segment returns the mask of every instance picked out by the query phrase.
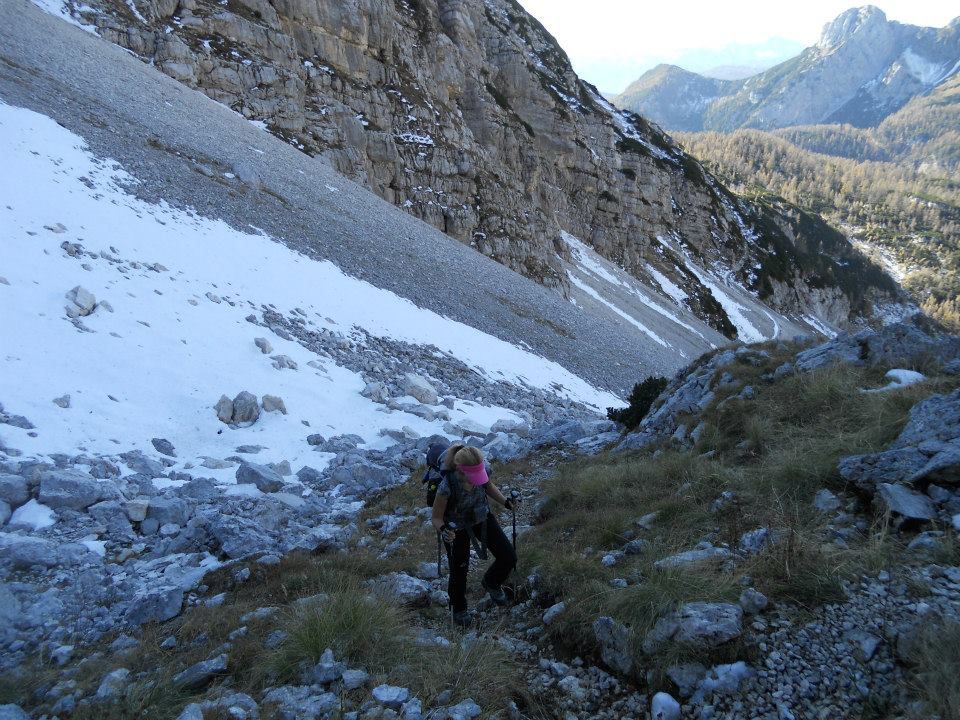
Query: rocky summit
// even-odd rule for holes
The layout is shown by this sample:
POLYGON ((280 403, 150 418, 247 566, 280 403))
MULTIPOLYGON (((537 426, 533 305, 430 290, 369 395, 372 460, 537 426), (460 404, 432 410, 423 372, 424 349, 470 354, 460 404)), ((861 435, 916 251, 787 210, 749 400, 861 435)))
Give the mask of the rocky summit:
POLYGON ((661 66, 648 72, 613 100, 620 107, 643 114, 670 130, 730 132, 738 128, 771 129, 820 124, 848 124, 858 127, 874 127, 916 97, 923 96, 955 76, 960 67, 960 17, 943 28, 918 27, 890 21, 879 7, 866 6, 847 10, 825 25, 818 42, 796 57, 744 80, 715 80, 672 66, 661 66))

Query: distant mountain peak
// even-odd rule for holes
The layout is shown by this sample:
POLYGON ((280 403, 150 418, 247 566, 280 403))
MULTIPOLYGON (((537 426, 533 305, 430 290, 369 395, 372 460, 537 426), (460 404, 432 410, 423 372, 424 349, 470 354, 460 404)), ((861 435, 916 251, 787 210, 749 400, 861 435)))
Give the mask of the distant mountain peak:
POLYGON ((820 39, 817 44, 820 48, 827 50, 835 48, 843 44, 860 31, 887 24, 887 18, 884 12, 878 7, 870 5, 849 9, 824 26, 820 39))

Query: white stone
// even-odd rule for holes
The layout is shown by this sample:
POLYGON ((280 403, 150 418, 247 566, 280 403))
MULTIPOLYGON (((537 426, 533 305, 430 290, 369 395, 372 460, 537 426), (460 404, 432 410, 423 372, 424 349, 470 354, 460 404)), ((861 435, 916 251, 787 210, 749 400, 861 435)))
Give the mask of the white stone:
POLYGON ((663 692, 659 692, 654 695, 651 704, 651 716, 652 720, 678 720, 680 717, 680 704, 670 694, 663 692))

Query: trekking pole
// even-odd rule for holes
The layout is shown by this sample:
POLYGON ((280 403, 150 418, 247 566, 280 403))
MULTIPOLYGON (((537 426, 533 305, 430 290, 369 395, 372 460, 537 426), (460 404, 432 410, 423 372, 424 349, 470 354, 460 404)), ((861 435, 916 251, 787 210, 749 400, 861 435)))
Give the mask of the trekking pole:
POLYGON ((520 497, 520 493, 514 489, 510 494, 511 499, 512 521, 512 539, 514 551, 516 555, 517 541, 516 516, 516 500, 520 497))
POLYGON ((441 550, 441 534, 438 530, 437 535, 437 563, 438 579, 442 577, 441 550))

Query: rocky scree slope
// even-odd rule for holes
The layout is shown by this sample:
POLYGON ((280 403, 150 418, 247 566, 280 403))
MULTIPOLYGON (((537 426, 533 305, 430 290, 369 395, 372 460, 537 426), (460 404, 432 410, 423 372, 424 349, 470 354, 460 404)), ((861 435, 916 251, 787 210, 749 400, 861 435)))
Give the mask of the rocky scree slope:
MULTIPOLYGON (((379 498, 338 535, 325 525, 312 555, 267 547, 259 530, 241 527, 243 551, 221 565, 190 568, 191 588, 126 610, 125 624, 110 624, 114 600, 98 616, 99 645, 85 646, 81 633, 25 648, 18 661, 38 662, 36 675, 9 698, 36 712, 95 714, 139 707, 187 720, 222 711, 237 717, 349 717, 364 718, 585 717, 725 718, 854 717, 879 707, 898 717, 931 716, 938 697, 916 697, 914 666, 927 673, 924 656, 936 632, 955 633, 960 616, 960 557, 950 528, 960 523, 957 485, 960 342, 919 319, 880 331, 846 335, 814 347, 769 343, 710 354, 676 375, 637 436, 657 428, 652 454, 627 455, 621 434, 601 423, 570 422, 524 440, 519 463, 497 465, 499 477, 528 496, 520 520, 522 569, 516 603, 504 610, 480 599, 476 574, 470 582, 478 623, 466 633, 450 624, 417 476, 379 498), (724 463, 759 466, 762 448, 721 444, 706 431, 679 432, 678 420, 715 424, 726 413, 748 415, 776 393, 843 418, 842 401, 888 410, 914 404, 889 450, 843 458, 822 476, 823 458, 805 458, 804 470, 775 486, 782 506, 772 513, 762 485, 731 485, 724 463), (338 651, 305 642, 299 626, 320 627, 337 613, 356 609, 345 593, 361 596, 367 622, 397 634, 391 643, 366 649, 342 622, 321 637, 338 651), (898 373, 894 387, 863 393, 842 378, 873 385, 885 369, 922 366, 927 379, 898 373), (407 675, 381 660, 399 637, 415 670, 407 675), (441 660, 424 682, 419 663, 434 656, 441 660), (607 504, 608 514, 584 521, 597 502, 607 504), (448 670, 452 662, 477 671, 458 678, 448 670), (522 460, 533 449, 537 462, 522 460), (168 666, 157 674, 158 657, 168 666)), ((44 593, 42 607, 69 594, 72 557, 67 547, 53 569, 42 568, 43 553, 19 552, 18 580, 6 585, 18 609, 29 586, 56 571, 63 587, 44 593)), ((17 503, 37 491, 29 474, 40 472, 39 491, 60 508, 64 472, 8 461, 0 488, 17 503)), ((111 582, 129 581, 134 569, 174 585, 185 568, 144 564, 164 543, 143 535, 148 552, 116 563, 111 582)), ((207 483, 193 479, 175 490, 202 518, 211 512, 207 483)), ((79 511, 58 510, 62 532, 78 532, 90 514, 102 522, 108 502, 79 511)), ((946 646, 937 658, 948 681, 960 658, 946 646)), ((149 501, 161 511, 170 510, 170 491, 149 501)), ((201 520, 190 520, 190 541, 201 543, 201 520)), ((80 558, 89 578, 91 558, 80 558)))
MULTIPOLYGON (((636 277, 657 288, 650 266, 686 292, 689 310, 730 338, 735 331, 726 310, 703 282, 657 244, 656 237, 676 238, 699 262, 757 294, 779 312, 797 317, 831 303, 839 310, 822 320, 841 327, 870 315, 870 300, 889 298, 891 290, 862 274, 863 260, 839 271, 855 279, 841 287, 793 249, 793 236, 774 225, 753 233, 755 210, 728 192, 662 133, 641 118, 617 111, 574 73, 564 52, 538 22, 511 0, 420 2, 357 0, 345 3, 183 0, 99 1, 81 5, 69 0, 64 4, 104 37, 123 46, 171 76, 225 104, 423 220, 536 281, 566 290, 570 285, 563 263, 571 259, 559 231, 577 236, 636 277), (795 269, 788 274, 769 271, 766 261, 775 255, 795 269)), ((828 251, 837 258, 849 251, 838 245, 828 251)))
POLYGON ((960 17, 941 29, 917 27, 889 21, 881 10, 873 6, 849 9, 824 27, 820 40, 796 57, 744 81, 719 82, 690 73, 653 70, 613 100, 618 106, 643 114, 671 130, 712 130, 728 132, 738 128, 770 129, 822 123, 845 123, 858 127, 873 127, 916 97, 924 95, 960 71, 960 17))

